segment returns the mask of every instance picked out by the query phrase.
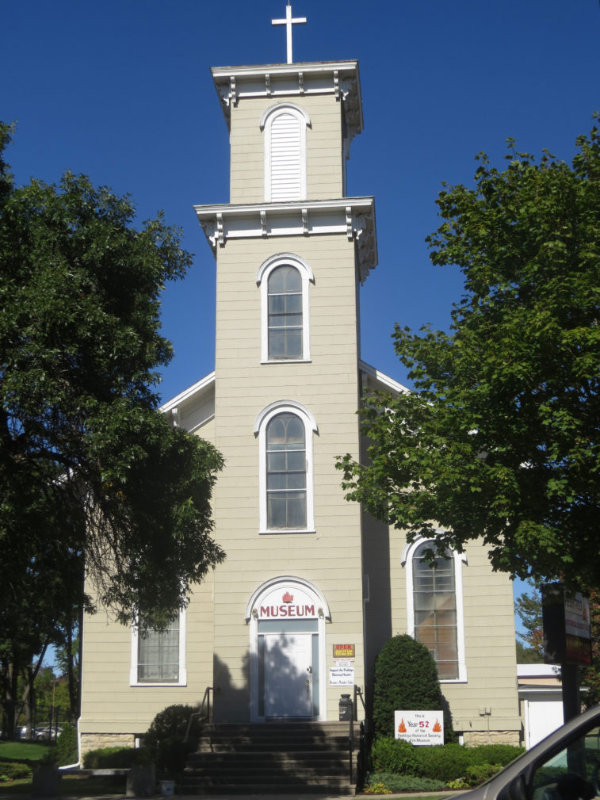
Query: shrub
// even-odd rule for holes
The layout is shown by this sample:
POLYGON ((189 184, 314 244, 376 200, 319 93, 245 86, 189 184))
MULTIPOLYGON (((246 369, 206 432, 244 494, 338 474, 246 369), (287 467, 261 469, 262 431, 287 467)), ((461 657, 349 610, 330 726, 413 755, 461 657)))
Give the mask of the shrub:
POLYGON ((420 769, 418 759, 415 753, 416 748, 408 742, 387 737, 380 737, 374 741, 371 750, 371 758, 373 770, 378 773, 389 773, 399 775, 410 775, 415 776, 420 774, 420 769))
POLYGON ((148 751, 143 748, 137 749, 126 747, 107 747, 90 751, 85 754, 83 760, 83 767, 89 769, 105 769, 109 768, 118 769, 127 769, 136 764, 147 763, 151 760, 148 751))
POLYGON ((0 782, 7 782, 19 779, 31 779, 32 775, 32 768, 26 764, 15 762, 0 762, 0 782))
POLYGON ((55 748, 55 752, 58 764, 62 766, 70 764, 76 763, 78 759, 78 754, 77 731, 72 725, 66 724, 57 739, 55 748))
POLYGON ((474 787, 478 786, 500 772, 503 767, 501 764, 493 764, 482 762, 484 763, 472 764, 467 768, 465 776, 466 783, 470 787, 474 787))
POLYGON ((390 736, 394 729, 394 710, 433 710, 442 709, 444 713, 444 733, 446 742, 455 739, 448 705, 440 689, 436 664, 427 647, 406 634, 393 637, 386 642, 377 658, 375 668, 373 703, 373 723, 375 736, 390 736))
POLYGON ((389 737, 380 737, 374 741, 371 751, 372 777, 394 791, 409 791, 394 788, 390 783, 389 775, 404 777, 429 779, 456 789, 478 785, 494 775, 507 763, 522 752, 523 748, 505 745, 486 745, 478 747, 464 747, 452 742, 443 746, 414 746, 404 740, 396 740, 389 737))
POLYGON ((363 793, 368 795, 371 794, 392 794, 391 790, 382 782, 375 782, 368 785, 364 787, 363 793))
POLYGON ((469 765, 471 763, 469 749, 455 743, 451 743, 443 746, 423 746, 414 748, 419 765, 419 774, 425 777, 447 782, 464 776, 469 765))
POLYGON ((525 752, 525 748, 518 746, 503 744, 491 744, 487 745, 483 745, 468 748, 470 755, 470 763, 475 764, 484 763, 506 765, 525 752))
POLYGON ((365 790, 365 793, 372 794, 418 792, 437 792, 442 790, 446 787, 443 782, 431 779, 406 775, 399 775, 387 773, 377 773, 368 775, 367 787, 370 791, 365 790), (379 787, 384 787, 382 791, 379 787))
POLYGON ((188 705, 172 705, 157 714, 144 737, 144 743, 153 755, 159 776, 178 778, 183 772, 189 753, 197 749, 198 743, 202 728, 202 724, 198 718, 192 719, 188 741, 184 741, 191 717, 198 712, 198 708, 188 705))

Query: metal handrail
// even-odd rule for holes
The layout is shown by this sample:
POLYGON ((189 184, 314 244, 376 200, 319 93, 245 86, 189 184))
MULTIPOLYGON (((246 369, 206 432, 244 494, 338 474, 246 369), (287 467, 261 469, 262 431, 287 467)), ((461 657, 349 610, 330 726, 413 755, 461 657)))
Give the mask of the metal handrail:
POLYGON ((364 720, 360 724, 360 728, 357 764, 356 774, 354 783, 358 786, 363 781, 366 768, 366 756, 368 720, 366 707, 363 694, 362 688, 354 684, 354 712, 353 716, 357 719, 357 704, 356 699, 359 698, 363 707, 364 713, 364 720))
POLYGON ((188 742, 191 729, 192 721, 196 718, 200 717, 209 723, 212 721, 211 694, 214 690, 213 686, 208 686, 205 690, 203 698, 200 706, 200 710, 191 714, 189 718, 184 738, 184 742, 188 742))

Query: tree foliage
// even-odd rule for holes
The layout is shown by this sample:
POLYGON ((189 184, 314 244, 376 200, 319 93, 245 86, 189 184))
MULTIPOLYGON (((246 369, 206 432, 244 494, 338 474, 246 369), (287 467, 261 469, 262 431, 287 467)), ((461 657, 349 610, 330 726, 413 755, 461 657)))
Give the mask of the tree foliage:
POLYGON ((517 632, 517 637, 523 649, 517 651, 525 660, 518 659, 518 663, 544 663, 544 638, 541 593, 539 585, 530 579, 527 583, 530 591, 522 593, 515 601, 515 613, 518 617, 522 626, 522 632, 517 632))
POLYGON ((382 648, 376 660, 373 693, 373 722, 375 736, 394 736, 394 710, 442 710, 444 714, 444 733, 445 741, 451 741, 454 737, 448 705, 440 689, 438 673, 434 658, 426 646, 405 633, 390 638, 382 648))
MULTIPOLYGON (((16 188, 3 161, 0 165, 0 629, 8 641, 16 642, 31 630, 33 653, 45 637, 53 638, 82 595, 83 564, 97 587, 95 598, 115 611, 122 622, 131 621, 139 608, 154 625, 164 623, 184 601, 188 592, 224 554, 212 538, 210 496, 222 458, 211 445, 171 425, 159 409, 157 369, 170 361, 171 345, 160 335, 159 300, 164 283, 183 277, 192 257, 181 248, 178 232, 165 224, 161 216, 134 228, 135 211, 128 197, 117 197, 106 188, 95 188, 86 177, 67 173, 57 186, 36 181, 16 188)), ((3 125, 0 144, 6 144, 10 131, 3 125)))
POLYGON ((595 587, 600 568, 596 529, 600 502, 600 398, 600 133, 594 126, 590 134, 577 139, 577 152, 570 166, 545 152, 540 159, 517 151, 509 141, 508 166, 500 171, 481 154, 472 189, 461 185, 444 188, 437 201, 443 224, 428 240, 434 265, 457 265, 464 275, 465 295, 453 308, 449 333, 424 328, 419 335, 397 325, 394 333, 396 353, 408 369, 416 391, 395 397, 373 396, 366 400, 362 418, 369 445, 369 463, 359 464, 348 455, 340 461, 347 498, 363 502, 374 515, 408 532, 410 538, 442 532, 439 545, 462 549, 467 542, 482 536, 489 548, 493 567, 520 577, 560 578, 573 588, 595 587))

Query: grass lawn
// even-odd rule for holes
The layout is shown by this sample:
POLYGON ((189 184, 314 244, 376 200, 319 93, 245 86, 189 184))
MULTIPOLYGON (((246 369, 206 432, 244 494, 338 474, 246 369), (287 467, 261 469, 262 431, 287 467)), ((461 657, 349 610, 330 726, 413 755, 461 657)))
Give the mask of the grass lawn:
MULTIPOLYGON (((61 782, 61 795, 68 797, 95 797, 105 795, 125 795, 126 781, 125 776, 115 777, 102 777, 86 776, 64 775, 61 782)), ((31 794, 32 786, 31 780, 16 780, 10 783, 0 783, 0 797, 17 797, 31 794)))
POLYGON ((49 746, 45 744, 15 741, 0 741, 0 761, 37 761, 44 757, 49 750, 49 746))

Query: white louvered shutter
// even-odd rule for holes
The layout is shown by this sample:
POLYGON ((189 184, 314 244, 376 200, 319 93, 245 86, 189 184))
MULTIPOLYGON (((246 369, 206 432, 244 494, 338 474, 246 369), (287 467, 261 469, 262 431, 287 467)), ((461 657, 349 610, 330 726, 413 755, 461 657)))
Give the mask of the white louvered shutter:
POLYGON ((271 173, 270 177, 271 201, 304 199, 302 195, 302 173, 301 120, 294 114, 287 112, 279 113, 273 120, 271 127, 271 173))

